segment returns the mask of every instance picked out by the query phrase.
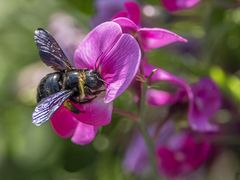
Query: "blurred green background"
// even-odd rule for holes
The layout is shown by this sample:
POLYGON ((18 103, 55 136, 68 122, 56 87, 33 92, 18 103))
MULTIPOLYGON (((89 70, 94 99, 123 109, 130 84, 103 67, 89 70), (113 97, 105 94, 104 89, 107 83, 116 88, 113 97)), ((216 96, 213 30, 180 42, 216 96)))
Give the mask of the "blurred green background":
MULTIPOLYGON (((114 114, 111 125, 102 128, 96 139, 92 144, 85 146, 80 146, 73 144, 68 140, 61 139, 55 135, 49 124, 36 128, 31 122, 31 115, 35 106, 34 97, 34 88, 23 85, 34 81, 30 74, 26 76, 22 75, 25 68, 35 63, 41 63, 33 38, 33 33, 36 28, 41 27, 48 29, 49 19, 54 13, 63 12, 73 17, 83 32, 88 32, 90 28, 90 20, 95 14, 94 1, 62 0, 14 0, 8 1, 0 0, 0 120, 0 179, 11 180, 74 180, 95 179, 104 180, 139 179, 123 172, 122 165, 122 159, 134 124, 127 119, 114 114)), ((240 16, 239 1, 229 0, 204 1, 196 8, 170 15, 163 11, 158 0, 144 1, 140 2, 145 5, 150 5, 162 12, 156 16, 150 17, 145 13, 143 20, 146 20, 148 26, 162 27, 167 28, 189 39, 189 45, 178 44, 152 51, 148 56, 151 62, 186 79, 190 82, 195 82, 199 77, 209 75, 219 84, 224 96, 228 98, 238 110, 240 101, 240 16)), ((134 110, 133 103, 129 101, 130 93, 125 93, 115 102, 116 106, 134 110)), ((231 153, 239 149, 240 141, 235 136, 234 147, 230 152, 232 159, 227 159, 227 163, 237 168, 239 154, 231 153)), ((237 114, 224 110, 226 118, 218 122, 223 124, 232 121, 239 121, 237 114)), ((213 171, 219 173, 219 167, 213 171)))

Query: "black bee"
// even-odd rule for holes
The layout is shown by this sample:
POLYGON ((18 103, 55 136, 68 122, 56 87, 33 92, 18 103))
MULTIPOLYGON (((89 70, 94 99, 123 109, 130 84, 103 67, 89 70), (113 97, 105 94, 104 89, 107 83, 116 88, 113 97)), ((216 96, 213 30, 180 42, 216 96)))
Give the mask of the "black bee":
POLYGON ((72 101, 77 103, 85 103, 89 102, 95 98, 100 92, 104 91, 104 82, 98 72, 94 70, 84 69, 76 69, 71 65, 63 51, 58 44, 54 38, 45 30, 39 27, 35 32, 34 37, 40 56, 42 60, 47 66, 51 66, 56 72, 51 73, 45 76, 41 81, 37 89, 37 106, 34 111, 32 117, 33 123, 38 126, 49 120, 55 111, 63 104, 66 108, 75 113, 79 113, 79 110, 70 102, 72 101))

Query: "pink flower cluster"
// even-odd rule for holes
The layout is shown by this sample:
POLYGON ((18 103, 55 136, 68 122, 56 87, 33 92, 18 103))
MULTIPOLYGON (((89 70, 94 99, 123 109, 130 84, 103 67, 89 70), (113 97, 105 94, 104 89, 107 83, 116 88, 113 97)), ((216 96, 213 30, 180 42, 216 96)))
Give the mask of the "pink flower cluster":
MULTIPOLYGON (((203 165, 209 158, 213 150, 213 145, 209 142, 204 133, 211 132, 216 132, 218 128, 217 124, 212 121, 215 114, 219 109, 221 105, 221 98, 220 91, 217 86, 210 78, 206 77, 202 78, 194 84, 190 84, 182 78, 175 75, 163 69, 150 64, 147 59, 147 53, 153 49, 160 48, 178 42, 185 43, 188 41, 179 35, 166 29, 153 27, 154 28, 143 27, 141 20, 141 8, 136 2, 128 2, 121 0, 109 4, 109 0, 97 1, 97 6, 98 14, 92 21, 93 24, 100 24, 90 31, 76 48, 73 57, 74 67, 78 69, 89 69, 97 71, 104 82, 105 90, 89 103, 82 103, 70 102, 81 112, 77 114, 70 111, 63 105, 51 116, 51 123, 54 130, 61 138, 71 138, 72 143, 83 145, 91 143, 95 138, 98 131, 101 127, 110 124, 112 118, 113 106, 113 101, 123 93, 130 87, 134 89, 135 101, 138 102, 142 99, 140 83, 148 83, 149 87, 146 92, 146 101, 148 105, 160 108, 164 106, 170 112, 166 123, 160 129, 157 123, 153 125, 149 128, 149 134, 155 141, 155 156, 157 160, 157 166, 160 174, 173 178, 187 175, 203 165), (177 113, 185 114, 189 125, 183 130, 177 131, 174 122, 177 113), (162 82, 169 84, 177 89, 174 92, 155 88, 157 84, 162 82), (140 76, 144 81, 139 81, 140 76), (100 22, 104 19, 103 23, 100 22)), ((146 145, 142 137, 137 132, 127 151, 123 165, 126 170, 137 173, 147 171, 149 164, 146 145)), ((200 0, 162 0, 162 4, 167 10, 171 12, 192 7, 197 4, 200 0)))
MULTIPOLYGON (((113 107, 113 101, 125 91, 135 80, 136 74, 141 72, 141 75, 148 78, 151 73, 156 70, 150 80, 151 84, 159 83, 164 81, 175 86, 179 89, 176 93, 171 93, 166 91, 150 88, 146 95, 148 104, 159 107, 163 106, 176 107, 181 108, 180 104, 186 104, 189 124, 192 130, 202 132, 215 131, 219 128, 209 120, 220 107, 220 94, 218 89, 214 82, 208 78, 204 78, 196 84, 191 86, 184 80, 160 68, 149 64, 145 56, 148 51, 178 42, 187 42, 187 40, 173 32, 162 28, 151 28, 141 27, 141 10, 139 5, 134 2, 121 2, 122 10, 115 14, 113 19, 97 26, 84 38, 75 51, 73 60, 75 68, 96 70, 101 76, 105 83, 105 92, 101 94, 90 103, 82 104, 72 103, 78 108, 81 113, 77 114, 73 113, 62 106, 57 110, 51 118, 51 123, 56 133, 63 138, 71 138, 72 142, 83 145, 93 141, 100 127, 107 125, 111 122, 113 107)), ((158 155, 162 156, 164 150, 158 150, 158 155)), ((195 145, 191 138, 186 140, 195 145)), ((167 8, 167 2, 163 2, 167 8)), ((188 133, 183 137, 189 137, 188 133)), ((177 1, 170 1, 174 4, 177 1)), ((141 90, 135 87, 136 91, 141 90)), ((189 2, 188 7, 191 7, 189 2)))

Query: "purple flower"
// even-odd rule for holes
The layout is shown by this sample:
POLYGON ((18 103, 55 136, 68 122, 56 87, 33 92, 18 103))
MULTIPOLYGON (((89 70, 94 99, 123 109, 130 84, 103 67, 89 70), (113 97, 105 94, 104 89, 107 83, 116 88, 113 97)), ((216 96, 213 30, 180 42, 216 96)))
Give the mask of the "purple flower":
MULTIPOLYGON (((130 143, 130 145, 127 150, 125 156, 124 155, 123 168, 128 172, 133 172, 136 174, 141 174, 148 171, 149 169, 149 159, 147 151, 147 148, 143 138, 140 134, 139 132, 136 132, 130 143)), ((167 123, 162 127, 156 143, 158 145, 167 143, 169 139, 175 131, 174 124, 170 121, 167 123)), ((156 129, 156 126, 152 126, 149 130, 149 134, 153 137, 156 129)))
MULTIPOLYGON (((191 128, 197 131, 205 132, 209 131, 214 131, 218 130, 218 126, 210 122, 210 118, 219 110, 221 103, 221 99, 220 92, 217 86, 211 79, 207 78, 202 78, 198 83, 191 86, 187 84, 184 80, 170 73, 158 68, 158 69, 151 79, 153 83, 158 82, 165 81, 176 85, 181 89, 176 93, 171 93, 164 91, 153 89, 149 89, 146 94, 147 100, 149 104, 154 106, 171 105, 175 105, 179 103, 181 107, 184 103, 188 103, 188 120, 191 128)), ((155 67, 145 62, 144 69, 145 75, 149 76, 153 69, 157 69, 155 67)))
POLYGON ((209 122, 209 120, 219 109, 221 105, 221 98, 220 91, 216 84, 210 79, 206 77, 207 78, 201 78, 199 82, 191 86, 194 95, 193 102, 189 104, 191 107, 189 109, 188 115, 190 123, 192 124, 192 128, 196 130, 203 131, 214 131, 218 130, 218 126, 213 124, 209 122))
POLYGON ((157 148, 157 157, 159 169, 165 175, 170 177, 174 177, 185 176, 191 173, 202 165, 208 160, 212 152, 212 146, 207 140, 207 139, 200 136, 196 136, 190 132, 182 132, 172 135, 167 144, 163 145, 159 145, 157 148))
MULTIPOLYGON (((187 129, 178 133, 172 121, 167 121, 169 122, 165 123, 156 139, 155 145, 156 153, 156 157, 158 164, 159 173, 162 175, 173 178, 188 175, 198 168, 202 166, 209 158, 213 150, 213 146, 208 142, 206 138, 194 133, 187 129)), ((149 170, 149 163, 147 153, 147 149, 143 139, 140 134, 136 134, 131 143, 126 153, 123 164, 124 169, 129 172, 133 172, 137 174, 141 174, 149 170)), ((150 135, 154 134, 155 129, 154 125, 150 130, 150 135)))
POLYGON ((94 69, 100 74, 105 83, 105 94, 101 94, 95 99, 92 102, 84 104, 79 104, 72 102, 77 109, 81 112, 78 114, 73 113, 62 106, 55 112, 51 119, 53 127, 57 134, 63 137, 67 138, 71 137, 72 141, 77 144, 85 144, 89 143, 94 139, 98 129, 101 126, 109 124, 111 120, 112 108, 112 101, 126 90, 136 74, 139 67, 141 56, 141 52, 138 44, 134 38, 131 35, 123 33, 120 26, 116 23, 112 22, 106 22, 101 24, 91 31, 80 44, 76 50, 74 56, 74 63, 76 68, 81 69, 94 69))
POLYGON ((165 29, 159 28, 141 28, 131 20, 127 18, 123 17, 120 17, 112 20, 115 22, 119 24, 122 27, 123 31, 123 32, 132 34, 138 41, 141 47, 144 51, 148 51, 152 49, 159 48, 170 44, 176 42, 187 42, 187 40, 176 34, 172 32, 165 29))
POLYGON ((201 1, 199 0, 162 0, 162 3, 166 10, 170 12, 172 12, 185 9, 191 8, 196 5, 201 1))

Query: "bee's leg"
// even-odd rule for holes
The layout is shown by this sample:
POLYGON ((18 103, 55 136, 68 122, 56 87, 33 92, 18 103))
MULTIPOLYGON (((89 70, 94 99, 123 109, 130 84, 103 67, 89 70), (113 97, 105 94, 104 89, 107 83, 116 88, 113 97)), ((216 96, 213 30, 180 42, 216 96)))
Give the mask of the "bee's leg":
POLYGON ((76 114, 79 114, 81 111, 74 106, 69 100, 66 100, 64 103, 64 107, 68 109, 70 111, 76 114))
POLYGON ((92 102, 97 96, 96 95, 90 98, 86 98, 80 101, 81 104, 92 102))
POLYGON ((100 93, 105 91, 105 88, 104 90, 92 91, 90 88, 86 87, 86 93, 87 91, 89 95, 98 95, 100 93))

